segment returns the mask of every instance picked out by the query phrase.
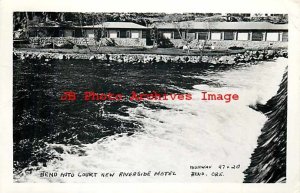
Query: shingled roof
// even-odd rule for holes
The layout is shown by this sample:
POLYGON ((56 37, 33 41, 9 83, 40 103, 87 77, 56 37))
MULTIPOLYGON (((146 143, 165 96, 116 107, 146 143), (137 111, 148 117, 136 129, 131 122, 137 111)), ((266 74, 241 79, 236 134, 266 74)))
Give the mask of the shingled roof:
POLYGON ((241 30, 287 30, 289 25, 285 24, 274 24, 267 22, 199 22, 187 21, 189 22, 169 23, 156 23, 155 26, 159 29, 179 29, 177 28, 186 29, 213 29, 228 30, 232 30, 236 29, 241 30))
MULTIPOLYGON (((103 27, 107 29, 147 29, 147 27, 131 22, 103 22, 102 24, 96 25, 88 25, 82 26, 83 29, 84 28, 101 28, 103 27)), ((57 24, 53 25, 40 24, 36 25, 32 25, 28 27, 35 28, 58 28, 62 27, 75 28, 81 28, 82 27, 81 26, 74 26, 70 24, 68 25, 61 25, 57 24)))
MULTIPOLYGON (((110 29, 147 29, 147 27, 131 22, 104 22, 103 24, 97 25, 82 26, 82 29, 83 28, 102 28, 102 27, 110 29)), ((75 26, 77 27, 81 27, 81 26, 75 26)))

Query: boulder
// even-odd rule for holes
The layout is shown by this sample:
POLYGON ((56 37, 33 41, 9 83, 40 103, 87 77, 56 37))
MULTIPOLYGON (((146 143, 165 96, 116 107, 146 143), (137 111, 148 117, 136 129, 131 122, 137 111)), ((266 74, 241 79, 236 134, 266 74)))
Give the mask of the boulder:
POLYGON ((228 60, 226 56, 221 56, 218 60, 219 63, 224 63, 228 60))
POLYGON ((263 54, 259 54, 258 58, 259 60, 263 60, 264 59, 264 55, 263 54))
POLYGON ((267 53, 268 56, 273 56, 275 52, 274 50, 268 50, 267 53))
POLYGON ((202 62, 207 63, 209 59, 208 56, 203 56, 201 60, 202 62))
POLYGON ((234 59, 235 58, 231 59, 226 63, 232 65, 236 63, 234 59))
POLYGON ((249 62, 251 60, 249 56, 246 56, 244 59, 245 62, 249 62))
POLYGON ((94 56, 92 56, 88 59, 91 61, 96 60, 96 57, 94 56))
POLYGON ((65 55, 63 54, 59 54, 58 57, 59 60, 64 60, 65 59, 65 55))
POLYGON ((74 45, 73 48, 74 51, 77 52, 79 51, 79 47, 76 45, 74 45))
POLYGON ((213 58, 208 62, 212 64, 217 64, 217 60, 213 58))
POLYGON ((20 57, 21 60, 25 60, 26 58, 25 54, 22 53, 20 57))

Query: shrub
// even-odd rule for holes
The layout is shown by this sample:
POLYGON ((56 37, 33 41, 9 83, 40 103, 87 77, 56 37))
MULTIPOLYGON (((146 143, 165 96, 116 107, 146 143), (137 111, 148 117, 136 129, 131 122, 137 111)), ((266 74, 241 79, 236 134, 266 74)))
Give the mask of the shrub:
POLYGON ((116 46, 117 45, 114 39, 110 38, 106 40, 108 41, 107 42, 106 45, 109 46, 116 46))
POLYGON ((174 44, 169 40, 171 39, 165 38, 163 35, 162 37, 158 39, 158 47, 161 48, 170 48, 174 47, 174 44))
POLYGON ((232 46, 233 47, 229 47, 228 49, 233 50, 240 50, 244 49, 244 47, 232 46))

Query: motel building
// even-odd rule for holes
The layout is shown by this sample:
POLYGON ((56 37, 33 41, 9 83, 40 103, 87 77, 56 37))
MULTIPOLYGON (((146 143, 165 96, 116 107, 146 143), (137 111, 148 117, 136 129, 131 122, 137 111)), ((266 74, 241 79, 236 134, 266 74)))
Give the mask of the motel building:
POLYGON ((217 49, 224 49, 232 47, 255 48, 261 49, 264 48, 286 48, 288 40, 288 24, 274 24, 266 22, 200 22, 186 21, 188 22, 168 23, 155 23, 152 27, 147 27, 131 22, 105 22, 99 25, 87 26, 48 26, 42 25, 29 27, 29 38, 30 42, 36 42, 39 44, 72 42, 79 45, 84 45, 87 43, 94 46, 99 41, 104 42, 104 45, 111 46, 125 46, 144 47, 150 38, 149 34, 153 28, 157 29, 158 37, 168 39, 176 48, 180 48, 187 44, 192 48, 199 48, 199 45, 208 46, 217 49))
POLYGON ((188 40, 190 47, 196 47, 200 44, 213 46, 215 48, 227 48, 237 46, 235 47, 254 48, 279 47, 287 47, 288 37, 288 24, 274 24, 267 22, 180 22, 178 23, 160 23, 154 26, 157 28, 159 35, 160 36, 170 40, 174 45, 176 47, 182 47, 188 40))
POLYGON ((78 26, 31 26, 29 31, 30 41, 41 41, 44 43, 63 43, 67 41, 70 41, 76 44, 83 45, 87 42, 91 45, 95 44, 95 41, 100 41, 101 37, 104 44, 118 46, 146 46, 146 37, 147 27, 131 22, 104 22, 100 25, 78 26))

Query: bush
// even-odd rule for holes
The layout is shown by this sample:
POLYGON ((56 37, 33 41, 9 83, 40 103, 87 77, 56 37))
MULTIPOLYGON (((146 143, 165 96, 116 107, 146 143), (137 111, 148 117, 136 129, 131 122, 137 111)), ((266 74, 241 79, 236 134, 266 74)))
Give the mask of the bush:
POLYGON ((44 48, 53 48, 53 43, 44 43, 44 45, 43 43, 41 47, 44 48))
POLYGON ((68 43, 56 44, 55 43, 55 48, 61 48, 72 49, 74 45, 74 44, 69 43, 67 42, 68 43))
POLYGON ((117 45, 114 39, 110 38, 106 40, 108 41, 107 42, 106 45, 109 46, 116 46, 117 45))
POLYGON ((244 47, 232 46, 233 47, 229 47, 228 49, 233 50, 239 50, 246 49, 244 47))
POLYGON ((174 47, 174 44, 169 40, 171 39, 166 38, 162 36, 162 37, 158 39, 158 47, 161 48, 170 48, 174 47))

